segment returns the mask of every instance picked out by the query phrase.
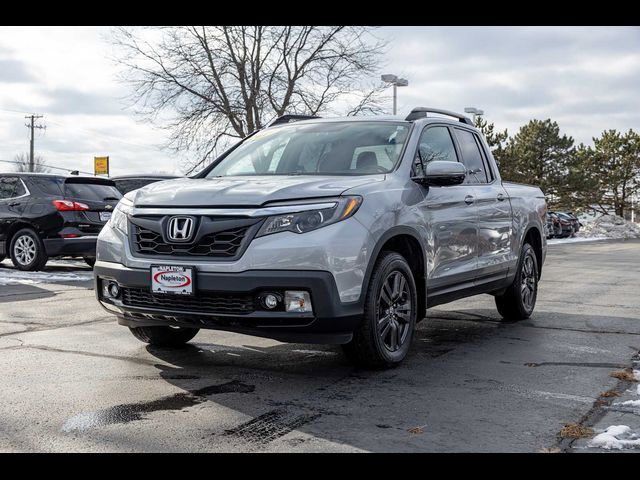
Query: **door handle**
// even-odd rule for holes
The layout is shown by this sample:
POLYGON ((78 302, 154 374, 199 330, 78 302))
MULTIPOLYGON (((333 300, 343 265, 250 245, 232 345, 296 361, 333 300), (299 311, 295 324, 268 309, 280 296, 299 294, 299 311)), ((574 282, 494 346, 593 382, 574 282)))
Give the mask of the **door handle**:
POLYGON ((467 205, 473 204, 475 200, 473 196, 469 195, 467 195, 464 200, 467 205))
POLYGON ((21 205, 21 203, 19 202, 13 202, 8 204, 10 205, 8 206, 12 207, 21 205))
POLYGON ((497 195, 497 200, 500 201, 504 201, 505 197, 502 193, 501 193, 497 195))

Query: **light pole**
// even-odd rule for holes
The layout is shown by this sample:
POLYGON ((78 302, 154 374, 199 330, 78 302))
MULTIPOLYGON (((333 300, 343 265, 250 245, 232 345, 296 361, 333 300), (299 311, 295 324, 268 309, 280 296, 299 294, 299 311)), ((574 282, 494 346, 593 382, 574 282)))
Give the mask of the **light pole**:
POLYGON ((473 116, 473 120, 474 126, 476 123, 476 117, 478 116, 482 116, 484 113, 484 111, 480 109, 473 107, 466 107, 464 110, 465 113, 471 113, 473 116))
POLYGON ((393 85, 393 115, 397 115, 397 87, 408 86, 408 79, 399 78, 395 75, 391 74, 385 74, 380 77, 383 82, 389 83, 393 85))

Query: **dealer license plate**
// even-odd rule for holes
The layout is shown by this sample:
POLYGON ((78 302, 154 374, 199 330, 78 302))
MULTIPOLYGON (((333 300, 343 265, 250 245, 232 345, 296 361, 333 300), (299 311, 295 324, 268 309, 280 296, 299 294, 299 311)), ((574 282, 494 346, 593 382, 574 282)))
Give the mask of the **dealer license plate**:
POLYGON ((153 293, 173 294, 184 295, 193 295, 194 291, 194 267, 163 265, 151 266, 151 288, 153 293))

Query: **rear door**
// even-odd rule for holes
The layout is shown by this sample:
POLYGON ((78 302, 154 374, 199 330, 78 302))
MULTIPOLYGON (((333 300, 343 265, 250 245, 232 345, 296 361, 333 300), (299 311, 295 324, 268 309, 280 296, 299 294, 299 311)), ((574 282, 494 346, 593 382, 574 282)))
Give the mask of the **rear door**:
POLYGON ((455 134, 463 162, 467 168, 468 172, 465 184, 478 210, 478 259, 476 279, 477 284, 500 280, 506 277, 511 259, 512 213, 508 194, 492 169, 488 159, 488 155, 480 138, 474 131, 456 127, 455 134))

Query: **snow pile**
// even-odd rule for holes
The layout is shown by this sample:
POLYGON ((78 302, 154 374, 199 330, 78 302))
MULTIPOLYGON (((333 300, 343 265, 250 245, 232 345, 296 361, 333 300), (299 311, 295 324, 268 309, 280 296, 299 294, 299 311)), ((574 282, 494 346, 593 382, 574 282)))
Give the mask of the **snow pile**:
POLYGON ((29 272, 7 269, 0 269, 0 286, 5 285, 31 285, 44 283, 84 282, 93 280, 93 274, 91 271, 85 272, 59 272, 55 273, 43 272, 29 272))
POLYGON ((609 427, 603 432, 594 437, 587 446, 606 449, 617 449, 619 450, 627 448, 632 449, 640 448, 640 435, 637 434, 631 431, 630 427, 623 425, 615 425, 609 427))
POLYGON ((585 224, 575 236, 585 238, 608 238, 617 239, 640 238, 640 225, 627 221, 621 217, 614 215, 602 215, 593 221, 585 224))

